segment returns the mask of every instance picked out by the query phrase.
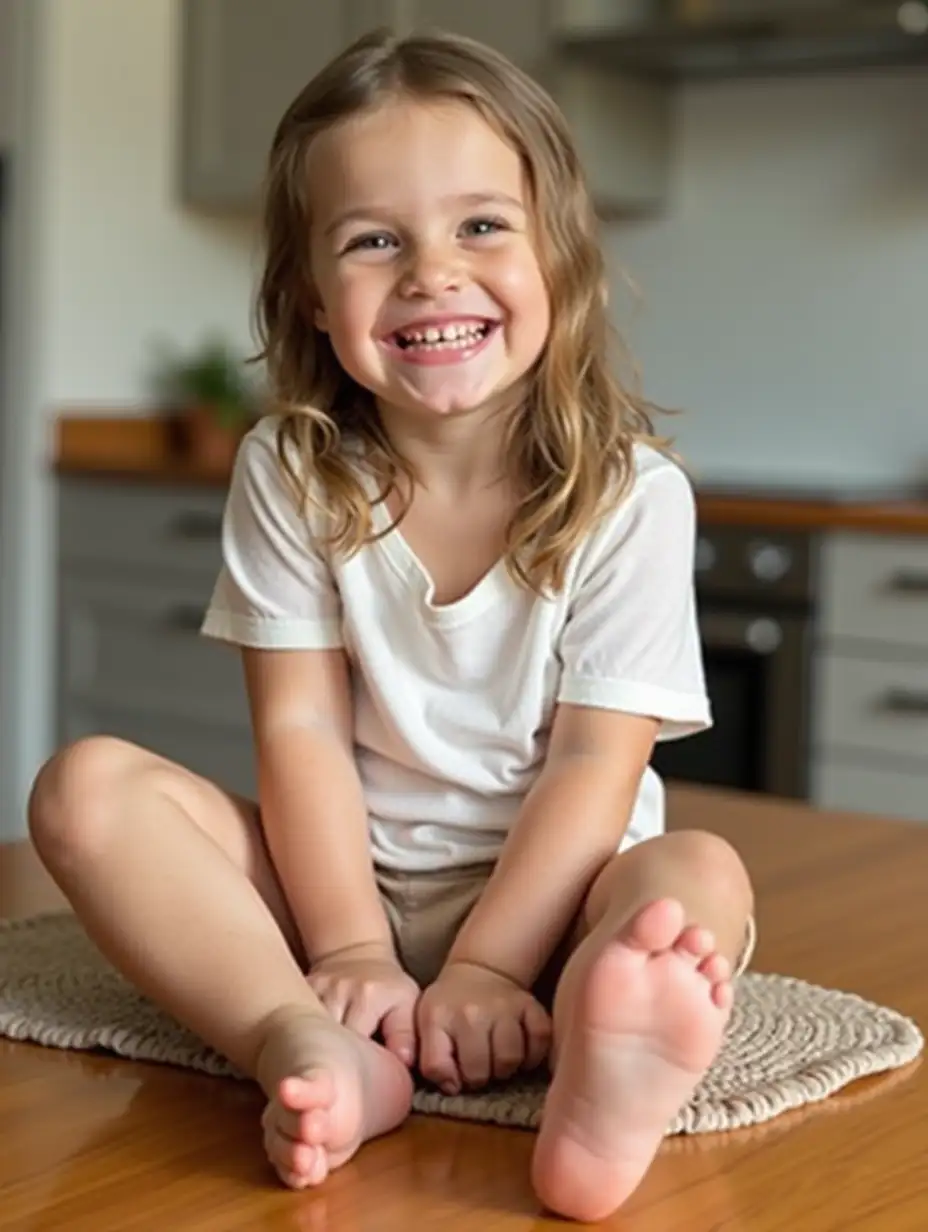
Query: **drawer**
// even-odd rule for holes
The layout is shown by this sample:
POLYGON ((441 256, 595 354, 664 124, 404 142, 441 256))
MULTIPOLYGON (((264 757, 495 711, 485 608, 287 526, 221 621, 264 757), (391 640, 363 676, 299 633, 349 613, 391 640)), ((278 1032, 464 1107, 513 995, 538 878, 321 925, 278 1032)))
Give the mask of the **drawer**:
POLYGON ((192 579, 155 586, 134 584, 124 576, 120 582, 77 578, 67 573, 62 578, 60 600, 60 686, 65 703, 72 698, 178 718, 192 717, 247 729, 249 716, 240 655, 233 647, 202 637, 198 631, 212 587, 192 579))
POLYGON ((107 705, 76 702, 68 705, 61 714, 60 737, 64 743, 87 735, 102 734, 117 736, 158 753, 231 791, 252 799, 256 799, 256 775, 252 741, 249 732, 188 720, 168 719, 107 705))
POLYGON ((851 760, 832 755, 821 760, 813 767, 813 801, 820 807, 856 812, 881 814, 887 817, 928 822, 928 772, 921 774, 914 771, 870 764, 859 758, 851 760))
POLYGON ((195 487, 149 486, 106 480, 64 480, 59 489, 59 549, 62 566, 89 565, 123 569, 192 572, 214 581, 221 563, 221 531, 225 491, 195 487))
POLYGON ((822 593, 821 628, 826 638, 870 639, 895 646, 906 646, 928 651, 928 541, 918 538, 896 539, 873 536, 839 535, 825 538, 822 551, 822 593))
POLYGON ((819 671, 819 684, 815 720, 815 743, 824 748, 877 752, 891 757, 916 759, 923 762, 928 773, 928 662, 912 663, 853 658, 833 652, 824 656, 819 671))

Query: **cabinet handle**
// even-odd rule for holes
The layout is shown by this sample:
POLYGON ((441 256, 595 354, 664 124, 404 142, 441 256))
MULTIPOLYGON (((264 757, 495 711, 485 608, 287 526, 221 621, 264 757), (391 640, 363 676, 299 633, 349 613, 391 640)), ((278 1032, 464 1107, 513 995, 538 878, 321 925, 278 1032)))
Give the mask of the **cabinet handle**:
POLYGON ((923 595, 928 597, 928 571, 921 571, 914 569, 907 569, 903 568, 895 572, 889 579, 888 588, 893 593, 905 595, 923 595))
POLYGON ((915 715, 928 717, 928 691, 924 692, 901 688, 891 688, 882 696, 879 707, 882 711, 898 715, 915 715))
POLYGON ((204 610, 192 604, 177 604, 168 610, 164 618, 165 625, 172 630, 183 632, 199 632, 204 618, 204 610))
POLYGON ((221 538, 222 528, 222 515, 201 511, 189 510, 177 515, 168 526, 168 534, 170 538, 192 541, 217 541, 221 538))

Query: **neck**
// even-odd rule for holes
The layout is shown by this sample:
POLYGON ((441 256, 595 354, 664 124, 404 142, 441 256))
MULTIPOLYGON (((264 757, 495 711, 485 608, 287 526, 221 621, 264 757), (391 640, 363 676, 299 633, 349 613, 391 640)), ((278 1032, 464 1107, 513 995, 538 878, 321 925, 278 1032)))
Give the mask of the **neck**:
POLYGON ((501 408, 444 418, 411 415, 401 409, 380 405, 380 413, 383 424, 395 448, 411 465, 421 486, 428 489, 438 489, 461 495, 497 484, 504 478, 504 435, 507 417, 501 408))

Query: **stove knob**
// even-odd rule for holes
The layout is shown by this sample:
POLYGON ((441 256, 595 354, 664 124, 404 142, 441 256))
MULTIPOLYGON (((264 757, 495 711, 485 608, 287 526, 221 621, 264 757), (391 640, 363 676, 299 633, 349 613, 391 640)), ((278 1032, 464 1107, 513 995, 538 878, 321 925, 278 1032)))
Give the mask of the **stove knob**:
POLYGON ((697 574, 705 574, 710 572, 716 565, 718 553, 713 543, 703 536, 699 536, 696 543, 695 556, 695 570, 697 574))
POLYGON ((914 37, 924 36, 928 31, 928 7, 923 0, 906 0, 898 6, 897 17, 899 26, 903 32, 914 37))
POLYGON ((746 632, 745 640, 749 648, 756 653, 761 655, 772 654, 780 647, 783 637, 782 628, 776 621, 768 618, 759 618, 751 621, 746 632))
POLYGON ((789 571, 792 566, 792 555, 788 549, 775 543, 758 543, 749 548, 748 559, 750 571, 755 578, 764 582, 775 582, 781 580, 789 571))

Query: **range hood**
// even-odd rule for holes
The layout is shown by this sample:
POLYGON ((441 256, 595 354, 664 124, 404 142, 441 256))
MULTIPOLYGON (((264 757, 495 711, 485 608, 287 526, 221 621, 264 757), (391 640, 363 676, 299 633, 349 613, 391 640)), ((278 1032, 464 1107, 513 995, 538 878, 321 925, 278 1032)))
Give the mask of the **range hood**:
POLYGON ((751 76, 886 66, 928 65, 928 0, 653 0, 625 0, 618 4, 611 0, 587 0, 586 19, 580 27, 573 23, 561 29, 561 45, 566 52, 606 68, 659 77, 751 76))

